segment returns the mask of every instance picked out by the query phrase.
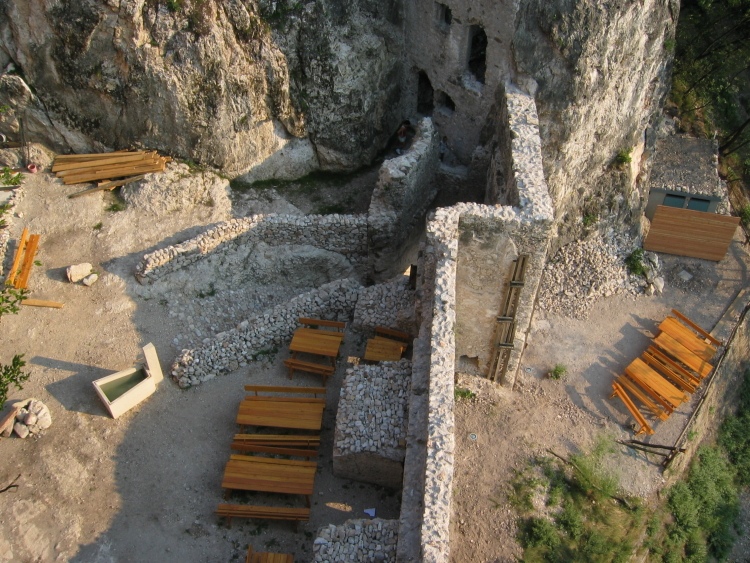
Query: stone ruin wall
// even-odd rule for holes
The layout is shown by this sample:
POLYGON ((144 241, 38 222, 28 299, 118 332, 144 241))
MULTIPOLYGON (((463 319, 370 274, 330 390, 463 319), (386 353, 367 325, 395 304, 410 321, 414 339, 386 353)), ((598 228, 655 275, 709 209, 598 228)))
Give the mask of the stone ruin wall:
POLYGON ((412 392, 410 405, 397 562, 418 561, 440 563, 449 561, 451 501, 454 460, 454 381, 457 357, 461 354, 461 344, 456 326, 460 316, 471 312, 462 310, 463 304, 457 302, 457 273, 462 261, 461 234, 479 226, 508 237, 516 247, 531 254, 517 318, 518 326, 506 384, 513 384, 530 323, 536 293, 543 269, 553 218, 553 208, 541 170, 541 153, 535 106, 532 97, 516 88, 508 87, 504 97, 511 126, 515 128, 510 153, 511 161, 495 164, 513 172, 513 184, 520 207, 493 205, 463 204, 438 209, 428 223, 426 241, 420 266, 422 277, 419 293, 422 323, 419 337, 414 346, 412 392))
POLYGON ((376 278, 387 269, 391 270, 393 262, 401 263, 399 257, 403 254, 405 245, 412 234, 416 231, 420 231, 425 212, 437 193, 437 186, 433 181, 438 165, 439 143, 437 133, 430 118, 422 118, 416 126, 416 131, 410 147, 404 154, 384 161, 380 169, 377 184, 373 193, 368 213, 368 246, 372 273, 376 278))

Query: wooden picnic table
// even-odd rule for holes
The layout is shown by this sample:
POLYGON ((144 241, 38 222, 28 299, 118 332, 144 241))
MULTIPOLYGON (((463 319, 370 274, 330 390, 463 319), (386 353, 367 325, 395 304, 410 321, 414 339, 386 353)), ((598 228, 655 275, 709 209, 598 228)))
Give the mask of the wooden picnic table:
POLYGON ((404 343, 381 337, 377 337, 368 339, 364 355, 364 359, 368 361, 398 361, 400 360, 407 345, 404 343))
POLYGON ((341 343, 341 339, 338 334, 331 331, 322 331, 306 328, 296 329, 289 347, 294 359, 298 353, 305 353, 328 357, 335 367, 335 360, 338 355, 341 343))
POLYGON ((666 332, 661 332, 653 341, 655 345, 694 372, 702 379, 706 377, 714 367, 705 360, 696 355, 676 340, 666 332))
POLYGON ((289 494, 297 494, 305 496, 309 507, 309 496, 313 493, 314 479, 316 473, 317 463, 309 461, 281 459, 241 455, 231 455, 224 472, 221 487, 228 491, 240 490, 289 494))
POLYGON ((310 398, 305 400, 292 400, 296 398, 272 397, 249 397, 240 402, 236 423, 243 426, 265 426, 270 427, 321 431, 323 414, 325 406, 325 399, 310 398))
POLYGON ((652 369, 640 358, 637 358, 626 367, 625 372, 628 376, 635 380, 638 385, 645 390, 655 393, 669 403, 672 407, 676 408, 688 399, 687 395, 681 391, 652 369))
POLYGON ((686 326, 673 317, 667 317, 659 326, 660 330, 666 333, 683 346, 700 358, 708 362, 712 359, 716 352, 716 348, 702 339, 686 326))

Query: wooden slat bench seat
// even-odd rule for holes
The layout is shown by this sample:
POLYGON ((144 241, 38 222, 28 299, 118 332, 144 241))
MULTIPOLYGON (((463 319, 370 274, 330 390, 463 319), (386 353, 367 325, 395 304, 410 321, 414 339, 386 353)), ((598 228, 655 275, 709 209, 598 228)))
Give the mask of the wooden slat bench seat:
POLYGON ((331 365, 326 365, 313 362, 299 360, 292 358, 284 360, 285 365, 289 371, 289 379, 292 379, 295 371, 303 371, 323 376, 324 383, 327 382, 327 378, 333 375, 335 371, 335 367, 331 365))
MULTIPOLYGON (((307 387, 285 386, 250 385, 245 385, 244 390, 248 392, 253 392, 257 397, 259 393, 292 393, 301 394, 326 395, 326 387, 307 387)), ((271 396, 270 399, 279 399, 285 397, 271 396)))
POLYGON ((368 339, 364 355, 364 360, 377 362, 384 361, 399 361, 407 347, 405 343, 395 340, 377 336, 374 338, 368 339))
POLYGON ((216 510, 217 515, 226 519, 227 526, 231 528, 231 518, 249 518, 275 520, 304 521, 309 521, 310 513, 310 509, 306 507, 276 507, 248 505, 242 505, 221 503, 216 510))
POLYGON ((410 343, 413 339, 411 335, 405 332, 381 326, 377 326, 375 329, 375 334, 378 336, 382 336, 387 338, 401 341, 406 343, 410 343))
POLYGON ((643 432, 650 434, 654 434, 654 430, 651 427, 625 391, 617 382, 613 382, 612 386, 613 388, 613 392, 610 398, 612 398, 616 396, 621 399, 623 403, 640 426, 635 433, 637 435, 643 432))
POLYGON ((235 434, 231 447, 232 450, 247 452, 276 454, 309 458, 317 456, 320 443, 320 436, 292 435, 258 434, 235 434))
POLYGON ((676 309, 672 309, 671 312, 677 318, 692 329, 701 336, 707 340, 716 347, 723 346, 722 342, 715 338, 709 333, 701 327, 695 323, 676 309))
POLYGON ((661 332, 653 341, 655 345, 672 357, 672 358, 692 371, 702 380, 709 375, 713 367, 710 363, 695 355, 665 332, 661 332))
POLYGON ((313 494, 314 481, 317 465, 314 461, 291 460, 232 454, 225 468, 221 486, 225 491, 225 498, 231 490, 239 490, 304 495, 309 508, 309 497, 313 494))
POLYGON ((320 326, 328 327, 335 330, 342 331, 347 327, 345 322, 334 321, 304 317, 300 317, 298 320, 300 324, 315 327, 322 327, 320 326))
POLYGON ((648 393, 640 388, 638 385, 626 376, 622 375, 615 380, 621 387, 634 396, 647 408, 656 416, 661 420, 666 420, 673 411, 670 405, 665 405, 650 397, 648 393))
POLYGON ((664 353, 657 347, 652 345, 643 354, 651 356, 669 368, 674 372, 678 373, 680 377, 691 383, 696 388, 700 385, 701 379, 695 374, 676 362, 669 356, 664 353))
POLYGON ((251 545, 250 547, 249 545, 245 563, 294 563, 294 559, 292 554, 288 554, 267 552, 254 552, 251 545))

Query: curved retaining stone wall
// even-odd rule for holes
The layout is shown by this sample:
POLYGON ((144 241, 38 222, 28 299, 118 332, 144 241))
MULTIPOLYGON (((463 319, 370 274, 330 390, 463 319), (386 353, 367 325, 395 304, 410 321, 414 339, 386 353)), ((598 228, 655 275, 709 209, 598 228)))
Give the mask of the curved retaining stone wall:
POLYGON ((286 244, 308 245, 344 255, 361 270, 366 263, 367 251, 367 217, 363 215, 313 215, 306 216, 284 215, 256 215, 231 220, 218 225, 185 242, 157 250, 144 256, 136 270, 136 278, 142 283, 149 283, 171 272, 194 263, 209 253, 222 251, 222 246, 230 242, 240 245, 262 242, 275 246, 286 244))
POLYGON ((356 562, 391 562, 395 560, 395 556, 398 533, 398 520, 385 520, 376 518, 372 520, 350 520, 339 526, 329 525, 320 529, 313 546, 313 563, 356 562))
POLYGON ((404 359, 398 362, 385 362, 374 365, 360 365, 349 368, 342 385, 336 418, 333 455, 333 473, 340 477, 377 484, 393 488, 400 488, 402 483, 403 464, 406 442, 407 407, 411 376, 411 361, 404 359))
POLYGON ((256 315, 243 321, 238 328, 218 334, 201 348, 183 350, 172 365, 171 376, 183 388, 198 384, 211 379, 217 375, 229 373, 257 358, 258 354, 271 351, 290 339, 298 324, 299 317, 333 318, 350 318, 362 286, 357 281, 347 278, 326 284, 313 291, 301 295, 264 313, 256 315))

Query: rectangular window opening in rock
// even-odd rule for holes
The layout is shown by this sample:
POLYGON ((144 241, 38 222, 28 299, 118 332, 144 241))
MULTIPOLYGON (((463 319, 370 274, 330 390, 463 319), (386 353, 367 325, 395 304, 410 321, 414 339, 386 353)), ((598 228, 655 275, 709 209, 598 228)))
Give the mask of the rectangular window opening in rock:
POLYGON ((418 74, 417 112, 424 116, 431 116, 434 108, 434 91, 430 80, 427 74, 424 70, 420 70, 418 74))
POLYGON ((453 20, 453 16, 450 8, 444 4, 435 1, 435 19, 438 27, 446 31, 450 28, 453 20))
POLYGON ((469 31, 469 45, 468 60, 467 64, 469 72, 473 75, 477 82, 484 84, 486 71, 486 54, 488 42, 486 33, 482 27, 478 25, 472 25, 469 31))

